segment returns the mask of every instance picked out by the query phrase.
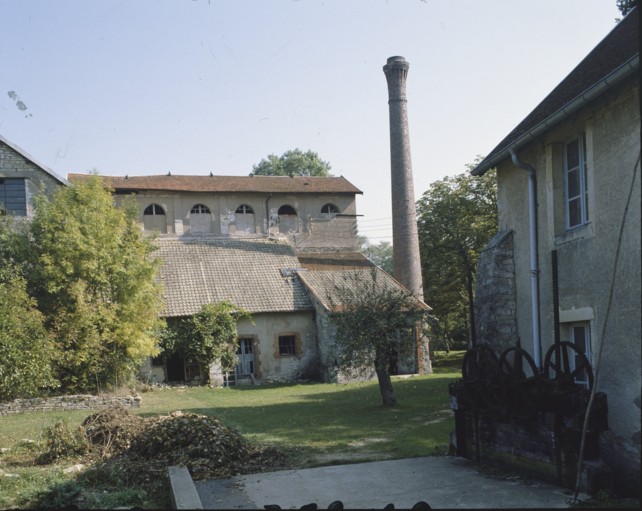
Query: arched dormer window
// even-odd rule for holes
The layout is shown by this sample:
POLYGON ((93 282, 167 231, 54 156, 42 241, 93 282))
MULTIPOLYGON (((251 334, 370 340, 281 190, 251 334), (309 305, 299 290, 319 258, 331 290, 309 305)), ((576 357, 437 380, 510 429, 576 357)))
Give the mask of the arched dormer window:
POLYGON ((254 214, 254 212, 251 206, 244 204, 240 204, 237 208, 235 212, 238 214, 254 214))
POLYGON ((145 208, 143 214, 143 226, 145 231, 156 231, 162 233, 167 233, 167 228, 165 215, 165 211, 159 204, 151 204, 145 208))
POLYGON ((326 203, 321 209, 321 213, 324 214, 336 214, 340 212, 338 207, 335 205, 331 203, 326 203))
POLYGON ((278 213, 279 216, 284 215, 296 216, 297 214, 294 208, 288 205, 284 205, 279 208, 278 213))
POLYGON ((191 214, 211 214, 211 213, 210 209, 206 206, 202 204, 196 204, 191 208, 190 213, 191 214))
POLYGON ((150 216, 165 215, 165 211, 164 210, 160 205, 156 204, 152 204, 148 206, 145 209, 143 214, 147 216, 149 215, 150 216))

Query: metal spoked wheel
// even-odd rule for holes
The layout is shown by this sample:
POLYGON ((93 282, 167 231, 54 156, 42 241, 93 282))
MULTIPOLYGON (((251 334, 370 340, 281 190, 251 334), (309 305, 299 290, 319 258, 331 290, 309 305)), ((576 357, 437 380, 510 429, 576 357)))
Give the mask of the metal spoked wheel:
POLYGON ((577 347, 572 343, 565 341, 551 347, 546 354, 544 365, 544 374, 547 378, 552 379, 573 382, 585 373, 588 383, 588 389, 591 390, 594 382, 594 375, 589 361, 585 354, 577 349, 577 347))
POLYGON ((509 412, 515 416, 524 419, 532 418, 540 411, 540 395, 541 379, 534 361, 527 351, 523 351, 519 345, 505 350, 499 358, 499 365, 507 383, 507 403, 509 412))
POLYGON ((538 371, 532 357, 518 346, 507 349, 503 352, 499 359, 499 365, 504 375, 512 379, 521 380, 538 375, 538 371))
POLYGON ((502 382, 502 376, 498 360, 493 350, 486 346, 481 346, 469 349, 463 359, 462 372, 463 380, 466 386, 469 390, 469 395, 473 405, 478 411, 487 411, 499 409, 505 403, 505 387, 502 382))

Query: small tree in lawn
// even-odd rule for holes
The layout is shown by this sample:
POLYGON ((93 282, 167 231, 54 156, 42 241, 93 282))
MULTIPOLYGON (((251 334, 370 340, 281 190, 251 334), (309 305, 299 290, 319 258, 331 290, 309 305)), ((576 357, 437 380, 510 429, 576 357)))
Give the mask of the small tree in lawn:
MULTIPOLYGON (((176 352, 186 359, 198 362, 201 370, 218 361, 226 374, 234 369, 236 362, 236 353, 238 346, 237 324, 240 319, 245 318, 251 319, 251 313, 227 301, 222 301, 216 304, 204 304, 197 313, 190 317, 180 319, 172 324, 163 337, 161 343, 165 356, 176 352)), ((201 374, 201 381, 207 381, 207 374, 201 374)))
POLYGON ((396 404, 391 381, 391 366, 399 355, 413 353, 416 346, 416 331, 425 323, 428 313, 427 306, 415 298, 409 291, 385 281, 375 269, 370 272, 346 272, 344 284, 336 285, 333 294, 329 298, 331 309, 331 319, 336 328, 336 336, 339 353, 338 359, 340 367, 354 374, 363 374, 374 367, 377 377, 384 407, 396 404))

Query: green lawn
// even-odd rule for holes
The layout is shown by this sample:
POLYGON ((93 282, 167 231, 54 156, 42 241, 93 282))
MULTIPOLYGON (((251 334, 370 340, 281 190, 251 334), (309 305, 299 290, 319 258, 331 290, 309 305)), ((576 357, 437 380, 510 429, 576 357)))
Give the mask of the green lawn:
MULTIPOLYGON (((284 447, 293 453, 292 466, 299 467, 429 455, 446 453, 449 433, 454 427, 453 415, 449 408, 448 383, 460 377, 461 352, 447 355, 437 354, 434 374, 425 376, 393 377, 393 385, 398 405, 391 408, 382 407, 377 383, 273 385, 211 389, 206 387, 165 389, 143 393, 141 408, 133 411, 144 416, 163 414, 178 410, 218 417, 226 425, 238 428, 244 435, 258 442, 284 447)), ((74 464, 78 460, 68 460, 52 466, 36 466, 34 462, 43 429, 61 419, 66 420, 70 427, 77 427, 89 412, 50 412, 8 416, 0 419, 0 448, 11 449, 0 456, 0 508, 15 506, 28 507, 37 492, 75 477, 62 474, 62 469, 74 464)), ((125 498, 116 505, 158 506, 159 502, 129 501, 125 498)))

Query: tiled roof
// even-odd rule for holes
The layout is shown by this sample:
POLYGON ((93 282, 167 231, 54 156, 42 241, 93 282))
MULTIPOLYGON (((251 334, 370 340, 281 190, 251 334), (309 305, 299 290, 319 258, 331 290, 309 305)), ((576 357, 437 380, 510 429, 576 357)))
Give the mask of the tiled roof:
MULTIPOLYGON (((305 286, 323 306, 327 310, 332 310, 330 297, 336 297, 336 292, 337 288, 349 287, 355 289, 359 280, 365 280, 371 282, 376 278, 376 286, 380 286, 386 288, 396 289, 407 293, 409 291, 391 276, 381 269, 373 265, 368 268, 333 270, 325 270, 317 271, 303 270, 298 272, 299 277, 305 286)), ((431 308, 422 301, 417 300, 421 307, 428 310, 431 308)))
MULTIPOLYGON (((151 175, 149 176, 101 176, 104 181, 117 192, 152 191, 164 191, 218 193, 337 193, 360 194, 364 193, 343 177, 302 177, 264 176, 198 176, 176 175, 151 175)), ((87 179, 89 174, 68 174, 69 181, 87 179)))
POLYGON ((634 8, 627 16, 616 25, 613 29, 529 115, 502 140, 473 171, 474 175, 482 174, 509 156, 508 150, 511 146, 523 144, 531 136, 535 136, 546 130, 553 124, 572 114, 571 105, 580 105, 599 91, 597 85, 613 86, 620 79, 639 71, 639 8, 634 8))
POLYGON ((344 270, 364 268, 370 268, 374 266, 372 262, 367 259, 363 254, 355 252, 324 252, 322 253, 298 253, 297 255, 302 267, 308 270, 344 270))
POLYGON ((161 258, 160 279, 165 289, 165 309, 161 315, 168 317, 192 315, 204 304, 227 300, 253 313, 264 312, 281 312, 311 310, 312 306, 306 292, 294 272, 288 271, 300 266, 290 245, 284 242, 265 239, 239 240, 212 238, 160 238, 155 241, 160 248, 153 254, 161 258))

